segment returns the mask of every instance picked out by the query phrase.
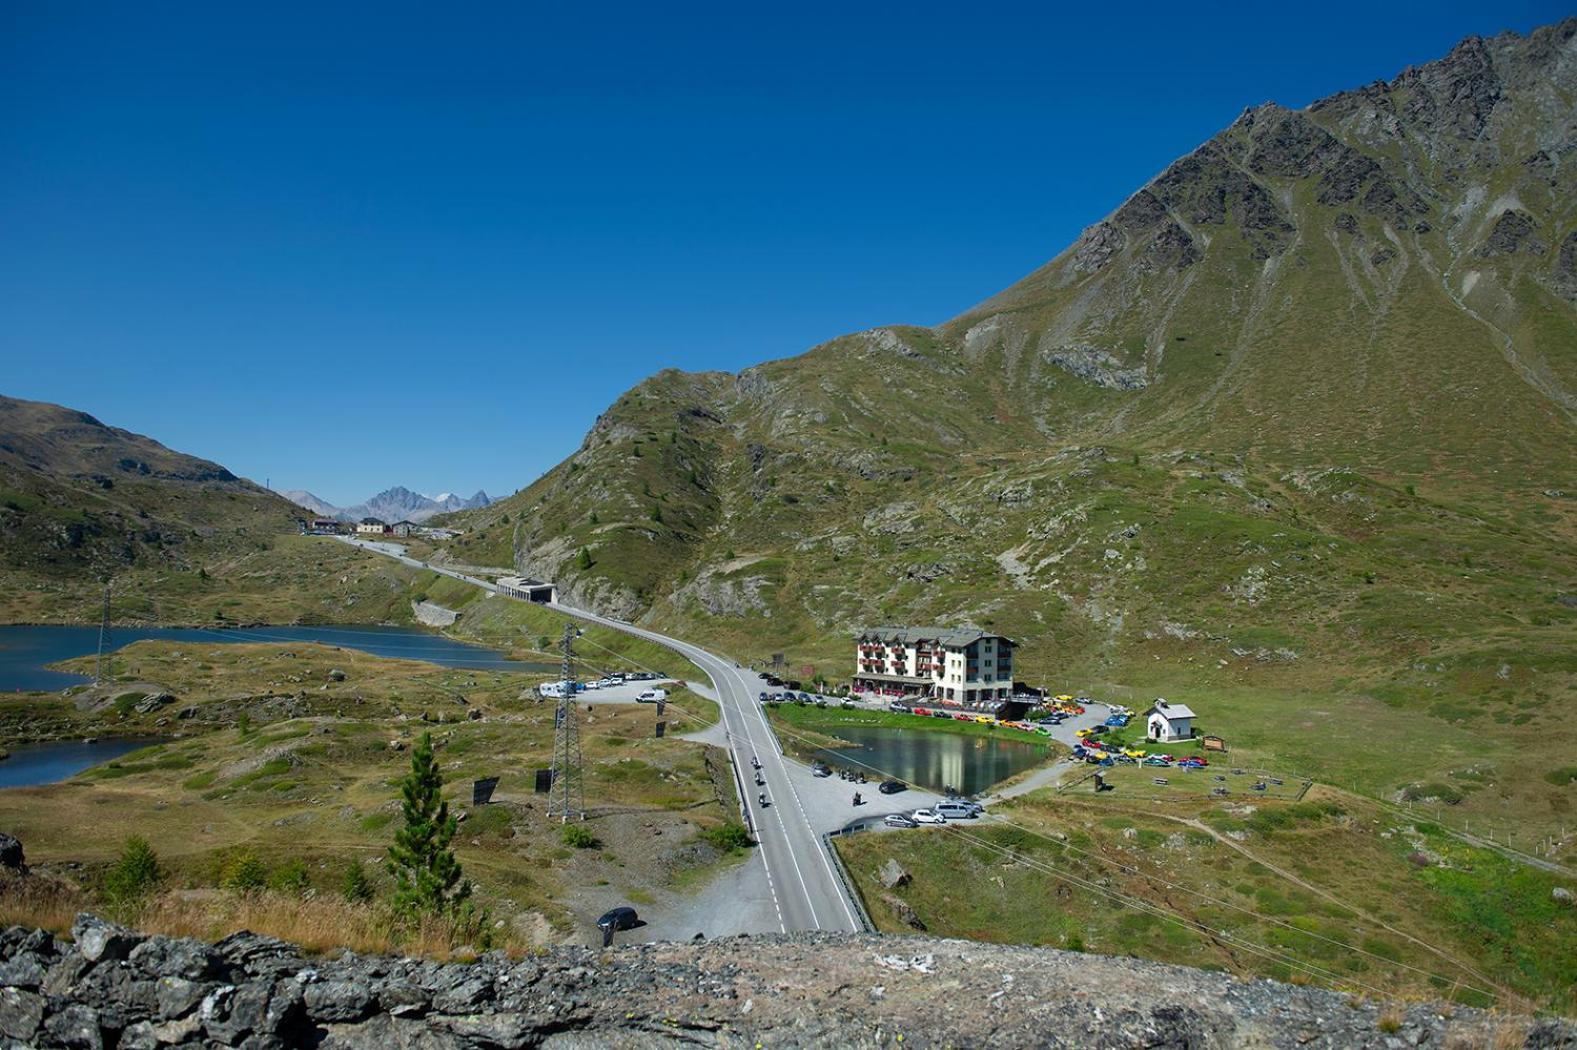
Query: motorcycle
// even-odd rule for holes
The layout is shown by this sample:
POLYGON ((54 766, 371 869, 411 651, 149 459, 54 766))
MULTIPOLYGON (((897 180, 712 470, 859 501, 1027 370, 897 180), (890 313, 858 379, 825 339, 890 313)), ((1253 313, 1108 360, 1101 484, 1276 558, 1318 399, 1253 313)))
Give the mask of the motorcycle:
POLYGON ((766 794, 763 792, 758 795, 758 804, 764 808, 769 805, 766 794))
POLYGON ((853 804, 856 808, 862 804, 862 798, 860 793, 856 792, 853 796, 853 804))

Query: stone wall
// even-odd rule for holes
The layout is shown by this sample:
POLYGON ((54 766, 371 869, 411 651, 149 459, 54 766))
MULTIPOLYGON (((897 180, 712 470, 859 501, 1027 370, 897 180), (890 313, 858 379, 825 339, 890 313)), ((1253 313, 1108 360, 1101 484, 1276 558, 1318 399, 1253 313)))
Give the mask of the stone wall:
POLYGON ((16 926, 0 934, 0 1045, 8 1047, 297 1047, 656 1047, 681 1043, 726 1047, 1384 1047, 1577 1047, 1577 1028, 1567 1021, 1539 1020, 1429 1004, 1387 1007, 1337 993, 1117 958, 930 938, 815 934, 614 947, 609 950, 559 947, 518 961, 489 954, 474 962, 449 964, 381 957, 304 958, 289 944, 245 932, 212 944, 140 934, 82 915, 69 941, 16 926))

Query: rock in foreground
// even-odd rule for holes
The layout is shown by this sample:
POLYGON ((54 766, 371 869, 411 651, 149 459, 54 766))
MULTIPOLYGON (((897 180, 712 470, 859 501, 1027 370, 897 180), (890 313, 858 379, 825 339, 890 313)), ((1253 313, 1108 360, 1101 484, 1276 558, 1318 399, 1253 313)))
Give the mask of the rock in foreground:
POLYGON ((214 944, 142 935, 82 915, 73 930, 75 943, 15 926, 0 935, 0 1044, 7 1047, 313 1046, 330 1047, 656 1047, 678 1042, 725 1047, 1027 1046, 1112 1047, 1309 1047, 1476 1046, 1577 1047, 1577 1026, 1433 1005, 1400 1007, 1361 1003, 1340 994, 1122 959, 940 939, 816 934, 593 949, 561 948, 517 962, 493 954, 469 964, 348 955, 331 961, 305 959, 289 944, 245 932, 214 944))

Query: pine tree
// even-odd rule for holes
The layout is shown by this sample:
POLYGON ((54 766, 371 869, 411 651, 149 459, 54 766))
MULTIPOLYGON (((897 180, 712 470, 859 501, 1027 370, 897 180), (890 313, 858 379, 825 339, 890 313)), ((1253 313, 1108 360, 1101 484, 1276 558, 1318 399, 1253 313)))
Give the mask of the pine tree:
POLYGON ((589 569, 593 563, 591 556, 587 548, 581 547, 577 557, 577 567, 583 571, 589 569))
POLYGON ((346 870, 342 882, 342 894, 347 901, 353 903, 368 903, 374 898, 374 889, 360 860, 353 860, 346 870))
POLYGON ((462 871, 450 844, 458 826, 441 797, 442 777, 434 757, 430 733, 424 733, 412 754, 411 770, 401 782, 403 825, 389 850, 388 870, 395 880, 394 910, 409 918, 425 915, 458 914, 472 892, 470 883, 463 879, 462 871))

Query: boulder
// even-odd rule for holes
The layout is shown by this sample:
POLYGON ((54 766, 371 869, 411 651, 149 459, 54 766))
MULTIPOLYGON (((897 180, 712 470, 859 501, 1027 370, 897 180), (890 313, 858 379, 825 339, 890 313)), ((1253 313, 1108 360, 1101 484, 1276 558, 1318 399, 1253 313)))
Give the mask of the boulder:
POLYGON ((1570 889, 1562 886, 1557 886, 1552 889, 1551 893, 1552 899, 1558 902, 1569 906, 1572 905, 1577 897, 1570 889))
POLYGON ((16 872, 25 873, 27 869, 25 864, 24 849, 20 840, 6 833, 0 833, 0 867, 16 872))
POLYGON ((888 858, 881 867, 878 874, 882 885, 889 890, 908 884, 912 881, 912 876, 894 858, 888 858))
POLYGON ((147 714, 175 701, 175 697, 167 692, 158 692, 148 694, 133 707, 136 712, 142 714, 147 714))
POLYGON ((904 925, 916 931, 925 931, 927 927, 912 907, 905 901, 895 895, 885 894, 881 898, 889 908, 897 920, 904 925))
POLYGON ((146 939, 144 935, 89 914, 83 913, 78 916, 72 928, 72 937, 76 944, 78 954, 85 960, 92 963, 103 961, 127 959, 133 950, 146 939))

